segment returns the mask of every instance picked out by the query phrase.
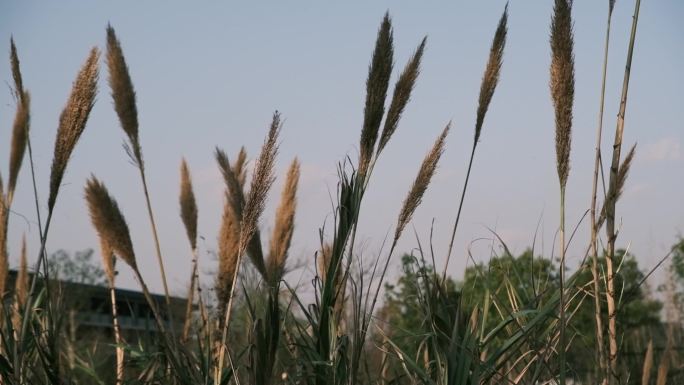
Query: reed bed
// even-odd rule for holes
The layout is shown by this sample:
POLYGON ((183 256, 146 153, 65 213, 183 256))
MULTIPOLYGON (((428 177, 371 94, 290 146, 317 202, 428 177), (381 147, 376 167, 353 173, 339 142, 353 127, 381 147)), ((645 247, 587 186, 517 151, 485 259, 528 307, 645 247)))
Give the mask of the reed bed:
POLYGON ((566 383, 666 383, 677 376, 682 364, 675 352, 675 322, 670 323, 664 340, 651 332, 638 373, 621 349, 619 319, 622 304, 633 292, 617 293, 616 281, 623 279, 621 267, 628 254, 617 251, 616 205, 625 187, 636 152, 634 145, 623 159, 621 152, 627 95, 640 1, 636 3, 607 191, 599 201, 598 175, 603 173, 601 151, 610 27, 615 1, 609 0, 591 201, 587 259, 570 275, 566 269, 566 253, 570 239, 565 218, 566 189, 569 179, 575 79, 573 24, 571 0, 555 0, 550 23, 550 94, 554 110, 556 165, 559 187, 559 276, 551 274, 555 262, 539 258, 531 251, 524 261, 534 268, 531 285, 525 281, 503 239, 493 235, 502 252, 491 251, 500 273, 477 265, 466 273, 475 275, 480 293, 472 287, 458 286, 447 274, 477 147, 482 140, 487 112, 496 108, 495 91, 502 78, 508 33, 509 7, 505 7, 496 26, 479 91, 471 151, 446 254, 436 256, 431 238, 426 246, 417 238, 416 253, 401 258, 408 279, 400 282, 412 295, 393 299, 402 303, 400 310, 392 309, 388 271, 399 252, 398 245, 438 171, 452 123, 446 123, 423 159, 398 212, 390 244, 368 262, 368 253, 358 248, 356 237, 365 194, 371 184, 376 164, 398 130, 420 74, 428 39, 423 37, 397 76, 392 93, 389 86, 395 69, 394 25, 388 12, 381 21, 368 68, 358 159, 346 158, 337 165, 338 180, 333 215, 319 231, 321 248, 308 263, 313 276, 308 287, 294 286, 286 278, 287 273, 297 269, 291 248, 299 211, 304 209, 298 199, 301 164, 295 157, 282 177, 284 182, 270 232, 262 232, 263 214, 275 180, 283 118, 280 112, 273 112, 262 146, 251 167, 246 148, 230 155, 216 146, 214 156, 225 185, 219 229, 199 229, 199 213, 189 162, 181 159, 178 210, 188 241, 191 266, 186 302, 175 320, 152 206, 140 136, 136 93, 122 44, 111 25, 106 26, 106 67, 113 106, 126 139, 126 152, 138 170, 164 291, 164 305, 156 301, 147 287, 123 211, 102 180, 93 175, 85 182, 84 199, 99 245, 111 311, 112 342, 78 354, 65 339, 62 307, 66 296, 48 272, 46 246, 51 221, 65 171, 85 128, 98 91, 100 49, 92 48, 75 81, 58 125, 50 176, 46 222, 42 223, 30 141, 30 93, 24 89, 17 49, 11 39, 10 58, 16 104, 6 183, 0 174, 0 292, 4 297, 0 314, 0 384, 259 384, 446 384, 450 385, 566 383), (8 238, 10 210, 26 152, 29 158, 40 233, 40 250, 35 268, 29 271, 25 238, 21 246, 20 268, 10 297, 8 238), (154 342, 133 339, 123 333, 116 287, 118 259, 132 270, 155 322, 148 332, 154 342), (576 330, 586 302, 591 308, 594 358, 583 361, 593 368, 587 376, 580 377, 568 356, 584 337, 576 330), (216 234, 218 267, 211 282, 200 282, 200 233, 216 234), (97 353, 112 356, 114 361, 100 367, 92 359, 97 353), (600 250, 600 229, 606 224, 606 250, 600 250), (409 331, 402 317, 419 319, 409 331), (494 286, 484 277, 502 273, 494 286), (444 258, 444 270, 437 270, 436 259, 444 258))

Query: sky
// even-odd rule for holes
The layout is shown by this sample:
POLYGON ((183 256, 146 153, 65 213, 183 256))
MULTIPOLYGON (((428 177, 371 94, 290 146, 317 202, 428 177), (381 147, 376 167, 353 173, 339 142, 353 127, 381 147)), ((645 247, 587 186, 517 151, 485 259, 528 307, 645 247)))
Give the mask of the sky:
MULTIPOLYGON (((15 103, 10 92, 9 41, 13 35, 18 48, 25 86, 32 95, 31 133, 41 210, 45 216, 50 166, 58 120, 76 74, 92 46, 105 48, 105 28, 110 22, 121 41, 137 95, 141 140, 171 293, 182 296, 190 277, 190 250, 178 212, 179 161, 185 156, 190 166, 199 207, 200 261, 203 282, 211 283, 224 186, 212 153, 217 145, 234 156, 243 144, 253 160, 258 152, 275 109, 284 117, 275 183, 261 225, 264 234, 270 233, 284 173, 294 156, 303 163, 296 226, 290 260, 301 267, 288 274, 289 281, 307 280, 312 271, 320 226, 331 221, 337 164, 347 156, 357 160, 368 66, 378 27, 386 10, 391 14, 394 29, 395 71, 391 83, 424 36, 428 37, 421 74, 397 131, 380 158, 364 201, 357 240, 366 260, 386 255, 382 241, 393 231, 399 209, 426 152, 449 120, 453 125, 437 174, 399 245, 402 252, 428 245, 434 222, 432 241, 438 265, 442 267, 469 158, 480 82, 493 35, 506 1, 408 1, 288 2, 6 1, 0 5, 0 51, 8 55, 0 63, 0 78, 7 86, 0 89, 0 171, 5 177, 15 103)), ((500 81, 487 116, 475 159, 449 273, 459 279, 466 265, 489 260, 494 230, 516 254, 535 242, 537 253, 550 258, 559 219, 558 184, 555 163, 553 110, 548 88, 550 53, 548 40, 552 1, 512 1, 509 7, 509 31, 500 81)), ((626 112, 624 149, 637 142, 637 155, 617 211, 621 228, 618 245, 631 248, 643 269, 652 269, 684 230, 684 124, 681 118, 684 58, 684 2, 677 0, 644 1, 641 7, 626 112)), ((125 136, 115 115, 102 61, 98 98, 85 131, 68 166, 50 230, 47 250, 82 250, 99 246, 83 200, 83 186, 91 172, 104 181, 127 217, 142 274, 155 292, 162 289, 139 177, 122 148, 125 136)), ((608 1, 576 0, 574 10, 576 85, 570 175, 567 196, 567 224, 578 229, 570 244, 568 265, 578 265, 589 237, 589 223, 581 218, 589 208, 608 1)), ((603 152, 610 155, 623 79, 634 1, 618 0, 613 14, 607 79, 603 152)), ((29 168, 23 167, 10 221, 10 266, 17 267, 21 234, 27 234, 31 263, 38 255, 39 239, 29 168)), ((118 286, 132 288, 137 286, 128 267, 119 266, 118 286)), ((390 274, 399 273, 396 256, 390 274)))

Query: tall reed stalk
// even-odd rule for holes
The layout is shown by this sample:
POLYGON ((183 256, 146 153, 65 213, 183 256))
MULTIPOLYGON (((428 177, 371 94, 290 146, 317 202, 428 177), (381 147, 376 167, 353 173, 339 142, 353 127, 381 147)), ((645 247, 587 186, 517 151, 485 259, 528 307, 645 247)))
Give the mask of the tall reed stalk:
MULTIPOLYGON (((119 118, 122 128, 127 136, 129 141, 125 146, 126 151, 138 169, 143 189, 147 211, 153 236, 154 244, 166 301, 167 311, 173 325, 173 318, 169 292, 157 228, 152 208, 146 176, 145 167, 139 136, 139 130, 135 92, 129 72, 122 50, 120 42, 117 38, 114 30, 110 24, 107 28, 107 63, 109 71, 109 82, 116 112, 119 118)), ((174 333, 173 326, 170 333, 174 333)))
POLYGON ((559 330, 559 352, 560 384, 565 385, 566 377, 566 326, 565 269, 566 246, 565 235, 565 210, 566 188, 570 167, 571 134, 572 124, 572 112, 574 100, 574 63, 572 21, 571 17, 572 3, 567 0, 556 0, 554 6, 554 12, 551 24, 551 35, 550 39, 552 59, 550 69, 550 89, 555 111, 555 134, 556 160, 560 189, 560 228, 559 237, 560 259, 560 275, 559 330))
POLYGON ((508 13, 508 4, 506 4, 504 11, 499 21, 493 40, 487 65, 482 79, 477 110, 473 142, 469 161, 465 179, 459 202, 458 208, 452 231, 447 253, 443 274, 443 281, 446 277, 447 271, 463 206, 474 159, 476 149, 479 142, 485 117, 497 86, 503 61, 503 55, 506 42, 508 13))
POLYGON ((614 261, 615 253, 615 244, 617 236, 615 225, 615 208, 616 204, 620 170, 621 151, 624 129, 624 122, 634 46, 641 0, 636 0, 631 30, 619 110, 617 120, 610 173, 609 190, 615 192, 606 196, 606 215, 607 249, 606 267, 607 273, 606 283, 607 287, 606 294, 608 312, 609 348, 609 368, 611 372, 609 383, 614 384, 619 382, 619 375, 617 366, 618 352, 616 317, 617 307, 615 301, 614 277, 615 273, 614 261))
POLYGON ((180 168, 181 177, 179 198, 180 214, 191 247, 192 259, 191 277, 188 292, 183 330, 182 337, 182 341, 186 341, 189 335, 190 330, 194 297, 198 279, 197 238, 197 230, 198 210, 192 185, 190 171, 184 158, 180 168))
POLYGON ((596 350, 598 366, 598 378, 603 385, 607 378, 607 369, 608 365, 605 355, 605 343, 603 337, 603 328, 601 304, 600 277, 598 263, 598 231, 596 210, 597 206, 597 198, 598 178, 601 167, 601 145, 605 100, 605 95, 608 59, 612 13, 614 8, 615 0, 609 0, 608 5, 608 11, 604 49, 604 55, 602 71, 602 81, 600 93, 600 98, 598 122, 595 151, 594 173, 593 174, 591 200, 590 215, 591 236, 590 245, 590 253, 592 260, 592 265, 591 269, 593 280, 593 294, 596 329, 595 328, 596 343, 596 350))

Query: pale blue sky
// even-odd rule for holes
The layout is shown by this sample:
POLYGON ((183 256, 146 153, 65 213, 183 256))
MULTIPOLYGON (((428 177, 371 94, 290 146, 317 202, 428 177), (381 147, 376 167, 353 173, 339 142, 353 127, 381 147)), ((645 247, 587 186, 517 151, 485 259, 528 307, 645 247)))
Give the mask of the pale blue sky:
MULTIPOLYGON (((178 161, 185 155, 192 170, 199 203, 204 271, 214 268, 204 251, 215 248, 223 186, 212 155, 216 144, 234 154, 244 143, 253 159, 261 143, 273 110, 278 109, 285 118, 279 162, 279 176, 295 155, 302 161, 302 178, 292 258, 312 263, 320 226, 330 213, 329 191, 334 191, 336 162, 348 154, 356 160, 363 107, 365 77, 378 25, 385 11, 390 10, 395 30, 395 68, 400 69, 425 34, 428 41, 420 78, 401 125, 381 158, 366 198, 359 232, 366 253, 376 254, 386 233, 392 231, 397 212, 422 158, 443 126, 453 119, 453 128, 437 175, 412 223, 425 243, 435 217, 434 243, 440 265, 446 248, 469 155, 479 84, 493 34, 505 0, 432 2, 394 1, 313 2, 244 2, 62 1, 58 2, 4 1, 0 7, 0 51, 8 53, 10 34, 16 39, 26 86, 32 94, 32 137, 43 209, 57 121, 75 75, 91 46, 104 47, 105 27, 110 21, 122 42, 138 96, 140 134, 172 292, 181 294, 189 277, 190 256, 177 208, 178 161)), ((473 240, 491 236, 486 227, 495 228, 517 253, 531 244, 539 217, 545 255, 550 252, 558 216, 557 181, 555 169, 553 113, 548 90, 549 28, 552 1, 513 1, 510 6, 509 32, 501 80, 484 125, 450 271, 459 278, 466 263, 465 253, 473 240)), ((684 229, 684 173, 682 102, 684 55, 684 3, 678 0, 644 1, 642 5, 626 117, 625 146, 638 142, 637 157, 617 213, 622 219, 621 246, 629 244, 645 268, 653 266, 684 229)), ((161 289, 138 177, 121 148, 124 136, 112 107, 103 64, 97 105, 69 166, 59 198, 48 245, 49 250, 76 250, 98 246, 83 202, 83 184, 91 171, 106 182, 126 215, 143 272, 155 290, 161 289)), ((575 225, 589 205, 607 1, 576 0, 574 6, 576 73, 576 98, 571 171, 568 188, 568 222, 575 225)), ((614 11, 607 92, 604 151, 611 149, 634 1, 618 0, 614 11)), ((5 176, 14 103, 7 87, 0 94, 0 167, 5 176)), ((32 261, 38 252, 37 228, 16 215, 11 218, 10 243, 12 266, 16 266, 20 235, 27 231, 32 261)), ((33 222, 35 217, 28 168, 22 170, 14 210, 33 222)), ((281 180, 277 181, 262 225, 266 233, 271 229, 281 180)), ((576 264, 589 232, 584 222, 570 250, 576 264)), ((488 259, 488 243, 481 241, 472 249, 477 260, 488 259)), ((0 60, 0 80, 12 83, 7 58, 0 60)), ((135 286, 127 268, 121 266, 120 285, 135 286)), ((410 229, 401 244, 404 251, 417 246, 410 229)))

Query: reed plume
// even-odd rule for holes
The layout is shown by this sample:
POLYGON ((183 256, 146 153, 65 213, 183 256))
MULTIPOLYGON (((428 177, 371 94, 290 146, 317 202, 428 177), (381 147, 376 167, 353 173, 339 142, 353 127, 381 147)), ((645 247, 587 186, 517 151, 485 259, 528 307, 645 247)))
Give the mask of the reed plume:
POLYGON ((256 162, 254 174, 251 181, 249 192, 246 199, 241 221, 240 242, 240 249, 245 249, 248 243, 252 238, 258 228, 258 221, 263 212, 268 193, 275 179, 274 172, 274 167, 276 156, 278 149, 278 138, 281 127, 280 113, 276 111, 273 115, 273 117, 269 132, 265 140, 259 157, 256 162))
POLYGON ((554 6, 554 12, 551 24, 551 32, 550 41, 552 58, 550 69, 550 89, 555 113, 556 161, 560 187, 560 230, 559 234, 560 252, 560 288, 559 323, 560 333, 559 337, 560 349, 559 359, 560 367, 560 384, 565 385, 566 375, 566 352, 565 281, 565 194, 570 165, 571 132, 572 124, 572 111, 574 100, 574 63, 572 22, 571 15, 572 3, 568 0, 556 0, 554 6))
MULTIPOLYGON (((218 366, 215 372, 215 380, 218 380, 223 367, 226 350, 226 342, 230 324, 235 288, 240 269, 242 255, 257 232, 259 219, 263 212, 268 193, 275 179, 273 170, 278 147, 278 138, 281 127, 280 113, 276 111, 273 116, 269 131, 262 147, 261 152, 256 162, 254 174, 251 181, 249 193, 247 197, 240 222, 239 245, 233 274, 224 313, 221 341, 219 352, 218 366)), ((268 280, 266 273, 261 275, 268 280)), ((260 262, 263 264, 263 258, 260 262)))
POLYGON ((445 281, 455 239, 457 229, 459 224, 473 163, 476 150, 481 133, 484 120, 495 91, 499 79, 507 33, 507 14, 508 6, 507 4, 497 26, 490 50, 489 57, 481 83, 474 134, 474 138, 465 179, 463 186, 448 248, 443 274, 443 281, 445 281))
POLYGON ((14 90, 16 98, 20 100, 25 96, 24 93, 23 82, 20 67, 20 63, 15 43, 12 36, 10 39, 10 58, 11 68, 13 79, 15 84, 15 88, 14 90))
POLYGON ((138 165, 142 166, 143 162, 141 149, 138 132, 138 121, 136 99, 136 95, 125 59, 122 50, 120 42, 117 38, 114 30, 109 24, 107 27, 107 53, 106 58, 109 71, 109 83, 114 103, 115 110, 119 118, 122 127, 130 142, 130 149, 134 159, 138 165))
POLYGON ((276 212, 275 224, 270 242, 270 248, 268 261, 269 277, 271 280, 271 285, 276 285, 283 275, 295 225, 295 215, 297 204, 297 191, 300 174, 300 166, 299 162, 295 157, 288 171, 286 180, 281 195, 281 200, 276 212))
POLYGON ((107 31, 107 61, 109 73, 109 83, 116 112, 122 127, 130 142, 125 145, 126 151, 136 165, 139 171, 155 246, 156 255, 163 286, 168 314, 172 319, 171 303, 157 228, 154 217, 147 184, 144 164, 138 131, 138 122, 135 92, 125 60, 120 43, 116 36, 114 29, 108 24, 107 31))
POLYGON ((405 227, 410 221, 413 214, 422 201, 423 196, 435 172, 440 158, 443 153, 446 138, 450 129, 451 124, 449 122, 435 142, 432 148, 425 157, 422 163, 418 173, 409 192, 404 201, 399 215, 395 232, 394 243, 399 239, 405 227))
POLYGON ((507 33, 507 17, 508 3, 499 21, 491 47, 489 57, 482 80, 481 85, 476 116, 475 133, 474 141, 478 143, 480 136, 484 120, 495 91, 499 79, 507 33))
POLYGON ((9 176, 7 190, 7 194, 8 206, 10 206, 13 198, 19 173, 27 147, 30 118, 30 96, 28 92, 22 90, 23 96, 18 101, 13 127, 11 142, 9 164, 9 176))
POLYGON ((182 341, 186 341, 188 337, 191 323, 192 313, 192 307, 194 300, 194 295, 198 279, 197 272, 198 268, 197 251, 197 230, 198 210, 192 185, 190 173, 185 159, 182 159, 180 171, 181 176, 179 202, 181 218, 183 222, 191 246, 192 258, 191 278, 187 296, 185 317, 182 337, 182 341))
POLYGON ((92 48, 87 60, 81 69, 73 85, 70 97, 60 117, 59 125, 56 138, 50 178, 50 189, 48 201, 49 212, 53 209, 55 204, 60 185, 70 157, 79 139, 85 128, 87 120, 94 104, 97 90, 99 50, 96 48, 92 48))
MULTIPOLYGON (((243 147, 240 151, 234 165, 231 165, 229 160, 224 151, 216 148, 215 155, 227 188, 226 192, 228 201, 238 221, 238 229, 241 229, 241 222, 244 211, 245 203, 244 187, 246 178, 246 153, 243 147)), ((263 255, 259 230, 257 228, 252 237, 248 242, 247 251, 250 260, 259 273, 266 279, 267 271, 263 255)))
POLYGON ((198 210, 192 185, 190 173, 185 159, 183 159, 181 165, 180 171, 181 175, 179 204, 180 202, 180 214, 192 249, 196 249, 197 239, 197 230, 198 210))
POLYGON ((410 99, 410 97, 420 72, 420 66, 426 43, 427 38, 425 36, 409 61, 406 65, 395 85, 392 99, 383 128, 377 150, 378 155, 382 151, 397 128, 398 123, 405 108, 410 99))
POLYGON ((116 202, 102 182, 98 180, 95 176, 91 176, 86 183, 85 191, 85 195, 92 223, 96 230, 100 239, 109 248, 105 251, 111 251, 117 255, 133 269, 137 270, 137 264, 127 223, 116 202))
POLYGON ((571 130, 572 126, 572 111, 574 99, 574 69, 573 38, 571 12, 572 3, 567 0, 555 0, 554 13, 551 25, 551 37, 550 37, 552 57, 550 72, 550 88, 555 112, 557 171, 562 189, 566 185, 570 167, 571 130))
POLYGON ((154 316, 158 329, 165 340, 166 345, 171 347, 173 342, 166 340, 166 330, 155 301, 151 297, 149 290, 138 268, 128 226, 124 217, 116 201, 110 194, 104 184, 92 175, 86 182, 85 191, 85 197, 92 223, 99 237, 101 246, 105 247, 103 252, 110 255, 115 254, 131 267, 141 287, 154 316))
POLYGON ((635 153, 636 148, 636 144, 634 144, 618 169, 617 176, 617 182, 614 187, 609 189, 606 195, 606 199, 601 210, 600 215, 597 221, 597 227, 601 227, 605 222, 607 215, 607 210, 609 202, 618 201, 622 195, 635 153))
POLYGON ((393 33, 389 13, 386 13, 379 29, 366 83, 366 98, 364 112, 364 121, 360 141, 359 173, 365 175, 374 151, 380 125, 384 114, 386 96, 393 65, 393 33))

